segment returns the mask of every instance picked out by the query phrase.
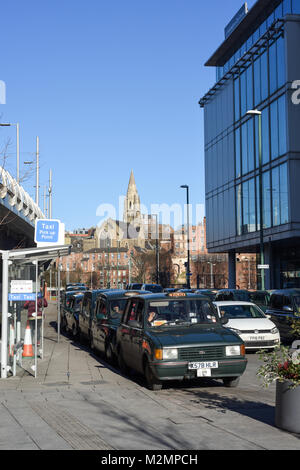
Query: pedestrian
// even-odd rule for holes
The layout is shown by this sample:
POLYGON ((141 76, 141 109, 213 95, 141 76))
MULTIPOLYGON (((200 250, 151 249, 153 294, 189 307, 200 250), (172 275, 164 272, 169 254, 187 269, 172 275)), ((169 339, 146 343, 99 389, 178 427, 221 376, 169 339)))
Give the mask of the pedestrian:
MULTIPOLYGON (((43 297, 41 292, 39 292, 37 296, 38 297, 37 302, 37 346, 40 346, 40 336, 42 320, 42 307, 47 307, 48 305, 47 300, 43 297)), ((23 308, 28 310, 28 318, 31 330, 32 338, 35 338, 36 313, 36 301, 31 300, 33 301, 26 301, 23 308)))

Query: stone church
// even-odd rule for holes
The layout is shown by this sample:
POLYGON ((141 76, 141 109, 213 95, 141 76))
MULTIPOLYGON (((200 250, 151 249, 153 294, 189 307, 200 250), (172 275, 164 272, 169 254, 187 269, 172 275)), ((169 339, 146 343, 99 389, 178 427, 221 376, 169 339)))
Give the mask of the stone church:
POLYGON ((143 220, 141 215, 140 198, 137 189, 133 172, 132 170, 131 172, 126 197, 124 203, 123 221, 109 219, 103 222, 101 226, 96 228, 97 248, 119 247, 130 248, 133 246, 143 248, 145 247, 145 236, 143 220))

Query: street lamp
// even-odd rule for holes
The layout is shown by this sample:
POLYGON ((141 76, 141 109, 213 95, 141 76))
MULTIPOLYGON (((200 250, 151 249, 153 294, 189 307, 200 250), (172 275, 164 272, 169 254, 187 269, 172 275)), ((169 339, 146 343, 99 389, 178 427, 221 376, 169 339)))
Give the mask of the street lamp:
MULTIPOLYGON (((258 116, 258 137, 259 159, 259 191, 260 225, 260 260, 261 266, 265 265, 264 264, 264 245, 263 222, 263 199, 262 176, 262 111, 256 110, 251 110, 247 111, 247 115, 254 116, 252 117, 258 116)), ((263 291, 265 288, 265 277, 264 268, 262 267, 261 270, 261 287, 263 291)))
POLYGON ((154 215, 152 216, 156 218, 156 282, 158 285, 160 280, 159 277, 159 235, 158 220, 158 216, 157 214, 153 214, 154 215))
POLYGON ((187 240, 187 267, 186 271, 187 283, 187 288, 190 289, 190 254, 189 235, 189 186, 187 185, 182 185, 179 187, 186 189, 187 205, 187 235, 188 233, 187 240))
POLYGON ((20 147, 19 130, 19 123, 0 123, 0 124, 1 127, 5 127, 16 126, 17 148, 17 175, 16 179, 18 184, 20 181, 19 173, 20 155, 20 150, 19 152, 20 147))
POLYGON ((217 265, 216 264, 208 261, 207 263, 210 264, 210 268, 211 284, 211 289, 215 288, 214 287, 213 276, 213 266, 217 265))
POLYGON ((36 163, 36 203, 39 207, 39 137, 37 137, 36 140, 36 162, 32 161, 25 161, 24 163, 25 165, 29 165, 35 163, 36 163))

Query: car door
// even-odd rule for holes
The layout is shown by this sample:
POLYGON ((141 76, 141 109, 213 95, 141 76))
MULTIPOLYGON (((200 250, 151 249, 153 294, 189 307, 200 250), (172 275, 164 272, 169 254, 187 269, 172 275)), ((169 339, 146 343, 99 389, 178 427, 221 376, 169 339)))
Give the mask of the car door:
POLYGON ((134 314, 135 310, 136 300, 132 299, 127 302, 125 310, 120 327, 118 329, 118 337, 117 339, 119 347, 122 351, 123 358, 127 365, 131 367, 131 330, 129 324, 134 318, 134 314))
POLYGON ((86 293, 86 294, 83 301, 82 309, 80 317, 81 322, 80 325, 80 330, 82 334, 86 337, 88 337, 89 333, 90 320, 91 310, 91 293, 86 293))
POLYGON ((99 351, 104 352, 105 348, 106 338, 108 333, 108 329, 107 322, 108 322, 107 315, 107 300, 102 298, 97 300, 97 309, 95 313, 95 317, 93 320, 93 338, 97 348, 99 351))
POLYGON ((288 329, 287 327, 288 323, 287 324, 289 313, 283 310, 286 302, 288 305, 287 297, 282 294, 273 294, 271 298, 271 305, 270 310, 267 310, 267 314, 271 314, 271 319, 275 324, 279 331, 281 337, 286 338, 287 333, 288 329))
POLYGON ((132 368, 136 370, 141 372, 143 371, 142 364, 142 358, 143 330, 142 319, 143 319, 144 301, 140 300, 136 302, 134 310, 134 316, 133 321, 136 323, 132 325, 132 327, 130 323, 130 336, 131 340, 130 349, 130 364, 132 368))

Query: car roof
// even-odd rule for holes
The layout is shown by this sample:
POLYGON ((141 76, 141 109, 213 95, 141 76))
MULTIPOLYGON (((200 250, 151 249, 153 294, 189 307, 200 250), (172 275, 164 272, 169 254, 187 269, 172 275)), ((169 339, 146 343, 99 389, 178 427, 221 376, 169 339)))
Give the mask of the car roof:
POLYGON ((281 289, 273 291, 272 294, 295 294, 300 295, 300 289, 296 288, 289 288, 285 289, 281 289))
MULTIPOLYGON (((135 291, 117 289, 116 290, 112 290, 104 292, 101 292, 98 297, 98 298, 102 297, 109 298, 131 298, 135 296, 135 294, 138 296, 143 296, 143 297, 148 294, 148 292, 144 290, 145 291, 139 290, 133 290, 135 291)), ((152 294, 149 292, 150 295, 154 295, 152 294)))
POLYGON ((213 303, 218 306, 235 305, 252 305, 256 306, 256 304, 252 302, 238 301, 214 301, 213 303))
MULTIPOLYGON (((188 293, 178 293, 182 295, 176 295, 176 296, 163 292, 159 293, 147 293, 144 295, 137 295, 136 298, 141 297, 145 300, 157 300, 170 299, 174 300, 178 299, 182 300, 190 298, 202 300, 209 300, 209 298, 205 296, 200 294, 188 293)), ((131 298, 135 298, 134 294, 131 298)), ((172 293, 170 294, 174 294, 176 293, 172 293)))

